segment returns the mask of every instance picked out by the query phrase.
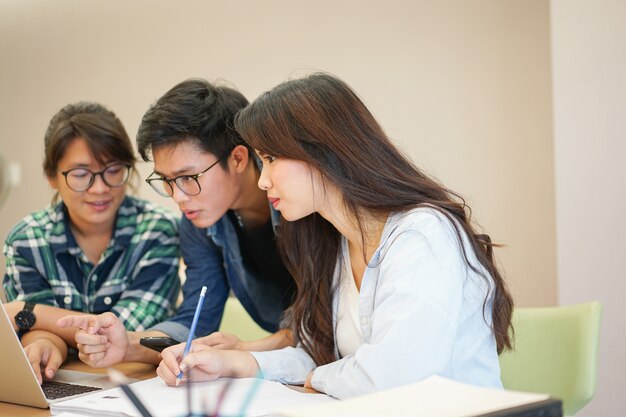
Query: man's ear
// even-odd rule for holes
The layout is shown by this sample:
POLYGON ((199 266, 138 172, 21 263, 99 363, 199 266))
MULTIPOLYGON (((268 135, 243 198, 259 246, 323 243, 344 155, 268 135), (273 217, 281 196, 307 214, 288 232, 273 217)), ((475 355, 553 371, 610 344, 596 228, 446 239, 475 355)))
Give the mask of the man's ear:
POLYGON ((231 152, 232 161, 231 163, 235 172, 240 173, 244 172, 250 160, 250 154, 248 148, 242 145, 236 145, 231 152))

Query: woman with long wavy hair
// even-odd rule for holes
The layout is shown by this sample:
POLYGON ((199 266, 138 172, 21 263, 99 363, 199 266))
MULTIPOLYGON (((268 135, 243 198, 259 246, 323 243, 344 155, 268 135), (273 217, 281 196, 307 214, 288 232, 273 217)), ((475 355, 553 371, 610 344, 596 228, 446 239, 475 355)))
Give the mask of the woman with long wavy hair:
POLYGON ((263 159, 263 167, 259 185, 285 220, 279 233, 279 245, 286 264, 297 283, 297 297, 291 309, 297 346, 266 352, 220 351, 198 344, 181 363, 182 347, 166 349, 157 373, 169 384, 173 384, 180 369, 194 367, 194 379, 211 379, 222 376, 246 377, 262 373, 265 378, 310 387, 339 399, 413 382, 435 374, 471 384, 501 388, 498 353, 511 345, 509 333, 513 303, 491 254, 493 246, 488 236, 477 233, 468 215, 469 209, 462 198, 422 172, 393 145, 367 108, 346 83, 328 74, 314 74, 304 78, 288 81, 265 93, 238 114, 234 126, 263 159))

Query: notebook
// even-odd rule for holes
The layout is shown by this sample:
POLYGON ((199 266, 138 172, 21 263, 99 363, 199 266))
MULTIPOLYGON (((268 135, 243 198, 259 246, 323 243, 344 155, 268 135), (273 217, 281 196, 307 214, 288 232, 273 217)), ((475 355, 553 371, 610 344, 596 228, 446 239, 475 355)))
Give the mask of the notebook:
POLYGON ((46 381, 44 384, 48 397, 38 382, 25 353, 2 303, 1 304, 0 323, 0 401, 42 408, 48 408, 51 403, 61 401, 96 390, 113 387, 105 375, 74 371, 60 370, 52 381, 46 381))

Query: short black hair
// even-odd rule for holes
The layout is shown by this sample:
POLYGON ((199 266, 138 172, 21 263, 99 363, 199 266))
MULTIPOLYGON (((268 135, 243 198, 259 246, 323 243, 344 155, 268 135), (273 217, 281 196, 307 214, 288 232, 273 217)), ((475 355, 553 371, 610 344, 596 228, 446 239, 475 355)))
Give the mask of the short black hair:
MULTIPOLYGON (((226 86, 216 86, 205 80, 193 78, 183 81, 172 88, 154 103, 144 115, 138 130, 137 139, 138 150, 144 161, 150 161, 150 154, 154 149, 164 146, 176 145, 190 140, 201 149, 222 158, 228 154, 235 146, 240 144, 249 147, 234 128, 233 120, 236 113, 247 105, 248 101, 241 93, 234 89, 226 86)), ((225 167, 227 162, 223 160, 221 165, 225 167)))

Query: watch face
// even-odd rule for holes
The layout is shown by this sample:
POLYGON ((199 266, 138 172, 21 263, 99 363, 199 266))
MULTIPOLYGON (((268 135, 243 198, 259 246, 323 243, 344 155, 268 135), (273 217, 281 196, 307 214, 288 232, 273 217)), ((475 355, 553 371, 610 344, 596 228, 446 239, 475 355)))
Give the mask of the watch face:
POLYGON ((34 325, 36 318, 32 311, 21 310, 23 311, 18 312, 15 318, 15 322, 19 329, 24 330, 28 330, 34 325))

